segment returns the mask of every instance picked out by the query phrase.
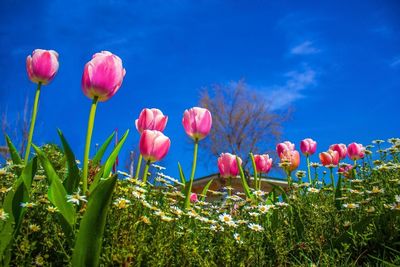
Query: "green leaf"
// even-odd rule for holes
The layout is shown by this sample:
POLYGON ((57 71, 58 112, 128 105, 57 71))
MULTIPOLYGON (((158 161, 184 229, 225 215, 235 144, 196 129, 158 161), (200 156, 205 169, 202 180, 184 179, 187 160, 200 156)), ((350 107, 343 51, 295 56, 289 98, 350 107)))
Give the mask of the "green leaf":
MULTIPOLYGON (((16 148, 9 137, 7 136, 9 135, 5 135, 6 140, 10 155, 12 160, 15 165, 23 165, 23 162, 16 148)), ((17 169, 17 175, 18 177, 21 173, 21 171, 18 167, 17 169)))
POLYGON ((204 201, 206 197, 208 190, 213 181, 213 179, 211 179, 205 186, 202 191, 201 195, 202 195, 200 199, 202 201, 204 201))
POLYGON ((64 152, 67 162, 67 167, 68 169, 67 176, 64 181, 63 184, 64 187, 67 192, 67 194, 71 194, 77 191, 81 177, 80 176, 80 171, 76 163, 76 158, 74 154, 64 136, 62 132, 58 128, 58 134, 61 140, 64 152))
POLYGON ((36 173, 37 167, 37 159, 35 156, 24 168, 20 177, 15 181, 11 190, 7 194, 4 200, 3 205, 4 212, 9 213, 9 218, 4 223, 2 229, 0 233, 0 265, 4 266, 8 266, 11 256, 10 249, 15 238, 15 236, 19 231, 20 226, 26 209, 24 209, 20 206, 21 202, 29 202, 29 194, 33 177, 36 173))
POLYGON ((104 229, 105 227, 107 215, 112 198, 112 194, 117 181, 117 175, 115 175, 110 178, 100 181, 96 188, 92 193, 89 200, 86 211, 80 224, 80 227, 75 244, 74 251, 72 257, 72 266, 99 266, 99 259, 102 245, 104 229))
POLYGON ((248 154, 250 155, 251 160, 254 173, 254 187, 256 190, 260 190, 259 185, 258 179, 258 175, 256 166, 254 157, 253 153, 248 154))
POLYGON ((46 173, 46 175, 49 181, 48 198, 53 205, 58 208, 59 211, 63 216, 70 226, 72 228, 75 223, 76 217, 75 209, 72 203, 67 202, 67 192, 64 187, 59 177, 48 159, 44 153, 36 146, 32 144, 32 146, 35 150, 37 154, 46 173))
POLYGON ((250 189, 245 178, 245 177, 242 166, 241 165, 238 157, 236 156, 237 165, 239 169, 240 175, 241 180, 245 194, 247 198, 251 198, 252 199, 253 197, 251 193, 250 189))
POLYGON ((110 155, 103 166, 102 166, 100 170, 95 176, 91 185, 89 189, 89 192, 93 192, 99 182, 101 178, 108 178, 110 174, 114 163, 129 133, 128 129, 124 134, 121 139, 118 143, 114 148, 110 155))
POLYGON ((179 162, 178 163, 179 175, 181 183, 183 184, 182 187, 181 193, 182 192, 186 192, 187 187, 186 184, 186 179, 181 166, 179 162))
POLYGON ((115 134, 115 130, 106 140, 101 146, 92 160, 92 164, 95 165, 96 165, 100 164, 101 160, 104 155, 106 150, 111 142, 115 134))

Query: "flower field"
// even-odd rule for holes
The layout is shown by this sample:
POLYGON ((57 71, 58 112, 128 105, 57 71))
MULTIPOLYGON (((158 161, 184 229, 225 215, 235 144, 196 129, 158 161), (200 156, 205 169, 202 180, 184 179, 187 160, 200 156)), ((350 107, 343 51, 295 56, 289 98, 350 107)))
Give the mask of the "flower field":
POLYGON ((221 191, 208 190, 211 181, 198 196, 191 191, 195 176, 199 143, 212 131, 212 115, 207 109, 196 107, 184 111, 182 120, 183 128, 194 144, 191 176, 186 176, 179 164, 180 177, 176 179, 168 176, 168 170, 154 163, 166 157, 172 142, 162 133, 169 119, 159 109, 144 109, 136 121, 136 128, 141 136, 139 146, 141 155, 134 175, 112 168, 129 133, 128 129, 106 158, 106 150, 116 134, 112 134, 89 160, 92 134, 97 104, 110 99, 120 89, 126 72, 119 57, 109 52, 97 53, 85 66, 82 81, 82 92, 92 100, 87 130, 85 151, 81 168, 63 133, 59 130, 60 146, 49 144, 39 147, 34 144, 34 127, 41 86, 49 84, 58 71, 58 55, 55 51, 36 50, 27 60, 28 77, 38 85, 25 157, 21 157, 9 137, 6 137, 10 158, 0 170, 0 266, 320 266, 400 266, 400 139, 376 140, 366 146, 357 143, 332 145, 317 157, 317 142, 309 138, 302 140, 298 152, 293 143, 287 141, 276 145, 276 156, 248 154, 252 165, 249 171, 251 180, 242 168, 242 159, 232 153, 223 153, 216 161, 222 179, 226 179, 228 185, 221 191), (264 176, 269 173, 274 163, 286 173, 287 187, 272 186, 272 192, 261 191, 264 176), (232 179, 240 179, 243 190, 237 191, 229 185, 232 179), (307 160, 307 170, 298 170, 302 156, 307 160), (222 200, 209 201, 210 195, 220 195, 222 200), (148 179, 149 171, 155 179, 148 179), (145 164, 141 175, 142 160, 145 164))

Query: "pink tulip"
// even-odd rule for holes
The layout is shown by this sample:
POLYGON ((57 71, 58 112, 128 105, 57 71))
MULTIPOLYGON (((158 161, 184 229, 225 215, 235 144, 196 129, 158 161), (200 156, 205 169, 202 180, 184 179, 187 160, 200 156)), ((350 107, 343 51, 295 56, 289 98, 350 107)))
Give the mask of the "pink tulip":
POLYGON ((353 168, 353 166, 349 164, 347 164, 345 165, 340 167, 338 170, 339 173, 344 174, 342 175, 348 178, 352 178, 353 174, 352 170, 353 168))
POLYGON ((121 59, 117 56, 107 51, 103 51, 94 55, 93 55, 92 59, 86 64, 84 68, 84 72, 82 78, 82 88, 83 92, 88 98, 92 99, 97 96, 99 101, 105 101, 109 99, 117 92, 121 85, 126 72, 122 65, 121 59))
POLYGON ((310 138, 305 138, 307 139, 302 140, 300 144, 300 148, 303 154, 307 156, 312 155, 315 153, 317 145, 317 142, 316 142, 310 138))
POLYGON ((57 72, 59 67, 58 57, 58 53, 53 50, 49 50, 37 49, 33 51, 32 55, 33 56, 29 55, 26 60, 26 67, 29 78, 32 82, 36 83, 40 83, 45 85, 49 83, 53 79, 57 72))
POLYGON ((347 154, 347 148, 345 144, 334 144, 330 146, 330 150, 336 151, 340 154, 339 155, 340 160, 346 159, 345 158, 347 154))
POLYGON ((288 151, 293 151, 295 147, 296 146, 292 143, 288 141, 284 141, 286 142, 280 143, 276 146, 276 150, 279 157, 281 158, 281 156, 285 151, 290 150, 288 151))
POLYGON ((281 157, 280 158, 282 163, 286 163, 289 165, 287 166, 284 165, 284 168, 286 168, 290 171, 297 169, 300 163, 300 156, 298 151, 296 150, 286 150, 281 153, 281 157))
POLYGON ((198 202, 198 197, 196 193, 191 193, 190 200, 190 202, 194 203, 192 202, 198 202))
POLYGON ((338 165, 339 161, 339 154, 337 151, 329 150, 327 152, 323 152, 319 154, 320 162, 321 160, 322 165, 327 166, 334 166, 338 165))
POLYGON ((140 148, 140 152, 144 159, 148 162, 154 162, 159 161, 165 157, 170 147, 170 139, 161 132, 156 130, 144 130, 140 138, 140 142, 139 146, 140 148))
MULTIPOLYGON (((236 156, 229 153, 222 153, 218 159, 218 166, 221 177, 226 178, 232 177, 236 177, 239 173, 239 170, 236 159, 236 156)), ((242 164, 242 160, 239 158, 239 163, 242 164)))
POLYGON ((194 107, 188 110, 185 110, 182 121, 185 131, 190 137, 196 141, 201 140, 206 137, 209 133, 212 125, 212 119, 210 111, 204 108, 194 107))
POLYGON ((270 170, 272 166, 272 158, 270 158, 268 154, 265 154, 261 155, 254 155, 254 159, 256 167, 257 172, 262 173, 268 173, 270 170))
POLYGON ((146 108, 141 111, 141 112, 138 119, 135 122, 136 127, 139 132, 140 133, 141 133, 145 130, 155 130, 162 131, 165 129, 168 119, 168 117, 163 115, 163 113, 158 109, 154 108, 150 109, 146 108))
POLYGON ((354 143, 354 142, 350 144, 349 143, 347 152, 350 159, 355 160, 361 159, 364 158, 365 154, 365 149, 362 144, 354 143))

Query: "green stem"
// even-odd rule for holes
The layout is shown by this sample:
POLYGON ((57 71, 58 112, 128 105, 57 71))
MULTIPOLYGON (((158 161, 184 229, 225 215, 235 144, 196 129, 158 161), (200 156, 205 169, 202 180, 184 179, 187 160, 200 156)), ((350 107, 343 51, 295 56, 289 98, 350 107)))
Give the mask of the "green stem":
POLYGON ((30 151, 33 135, 35 124, 37 113, 39 99, 41 87, 41 82, 39 82, 37 88, 35 96, 34 104, 31 119, 30 129, 29 133, 27 147, 25 153, 24 161, 26 165, 28 163, 30 151))
POLYGON ((232 177, 228 177, 228 196, 232 196, 232 177))
POLYGON ((146 165, 144 169, 143 179, 143 183, 146 183, 147 181, 149 167, 151 162, 149 160, 148 162, 147 160, 146 165))
POLYGON ((311 182, 311 177, 310 164, 309 155, 307 155, 306 159, 307 161, 308 175, 309 184, 311 185, 312 181, 311 182))
POLYGON ((85 149, 84 153, 83 168, 83 193, 86 194, 87 190, 88 176, 88 172, 89 156, 91 140, 93 129, 96 110, 97 105, 98 101, 98 97, 96 95, 93 99, 90 111, 87 131, 85 149))
POLYGON ((138 161, 137 169, 136 170, 135 177, 136 181, 138 179, 141 167, 142 159, 142 154, 140 154, 138 161))
POLYGON ((190 206, 190 198, 192 187, 193 182, 196 168, 197 161, 198 145, 198 140, 195 140, 194 147, 193 160, 192 165, 192 169, 189 184, 186 192, 185 205, 184 204, 185 209, 188 209, 190 206))
POLYGON ((335 189, 335 186, 333 172, 333 168, 332 167, 328 168, 330 169, 330 177, 333 189, 335 189))

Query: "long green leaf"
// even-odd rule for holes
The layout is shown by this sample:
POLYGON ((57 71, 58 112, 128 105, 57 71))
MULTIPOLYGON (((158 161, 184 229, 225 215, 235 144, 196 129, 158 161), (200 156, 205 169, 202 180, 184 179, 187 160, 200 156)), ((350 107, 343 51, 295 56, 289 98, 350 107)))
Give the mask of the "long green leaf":
POLYGON ((16 148, 9 137, 7 136, 9 135, 5 135, 6 140, 10 155, 12 160, 14 164, 20 165, 23 164, 22 160, 16 148))
POLYGON ((61 140, 64 152, 67 162, 67 166, 68 170, 66 178, 65 178, 63 183, 64 187, 68 194, 71 194, 77 191, 81 177, 80 179, 80 171, 76 163, 76 158, 73 152, 63 134, 59 128, 58 130, 58 134, 61 140))
POLYGON ((185 194, 186 195, 185 193, 187 189, 186 180, 185 176, 180 163, 178 162, 179 175, 181 183, 183 184, 182 187, 181 192, 185 194))
POLYGON ((48 159, 44 153, 36 146, 32 144, 32 146, 35 150, 37 154, 46 173, 46 175, 49 181, 48 198, 53 205, 58 208, 59 211, 63 216, 70 226, 72 228, 75 223, 76 217, 75 209, 71 202, 67 202, 67 192, 64 187, 59 177, 48 159))
POLYGON ((237 165, 239 169, 240 176, 244 191, 247 198, 253 198, 249 187, 245 178, 245 177, 242 166, 241 165, 238 157, 236 155, 236 159, 237 165))
POLYGON ((254 173, 254 183, 253 187, 257 190, 260 190, 259 186, 257 169, 256 166, 254 157, 253 153, 249 153, 251 160, 254 173))
POLYGON ((92 160, 92 164, 95 165, 100 164, 101 160, 104 155, 106 150, 113 139, 113 138, 115 134, 115 130, 106 140, 101 146, 92 160))
POLYGON ((9 213, 9 217, 4 223, 2 229, 0 233, 0 266, 8 266, 11 256, 10 249, 15 236, 19 231, 20 226, 26 209, 24 209, 20 206, 21 202, 29 202, 29 194, 33 177, 36 173, 37 169, 37 159, 35 156, 24 168, 20 177, 15 181, 11 190, 7 194, 4 200, 3 205, 4 212, 9 213))
POLYGON ((99 266, 99 259, 102 245, 104 229, 105 227, 107 215, 112 198, 112 194, 117 181, 117 174, 107 179, 100 181, 96 188, 92 193, 89 200, 86 211, 82 219, 76 241, 72 258, 72 266, 82 267, 83 266, 99 266))
POLYGON ((204 187, 202 191, 200 200, 203 201, 205 200, 208 190, 214 179, 211 179, 204 187))
POLYGON ((113 150, 103 166, 102 166, 100 170, 95 176, 91 185, 89 189, 89 192, 93 192, 99 182, 101 178, 107 178, 110 174, 114 163, 129 133, 128 129, 124 134, 121 139, 113 150))

